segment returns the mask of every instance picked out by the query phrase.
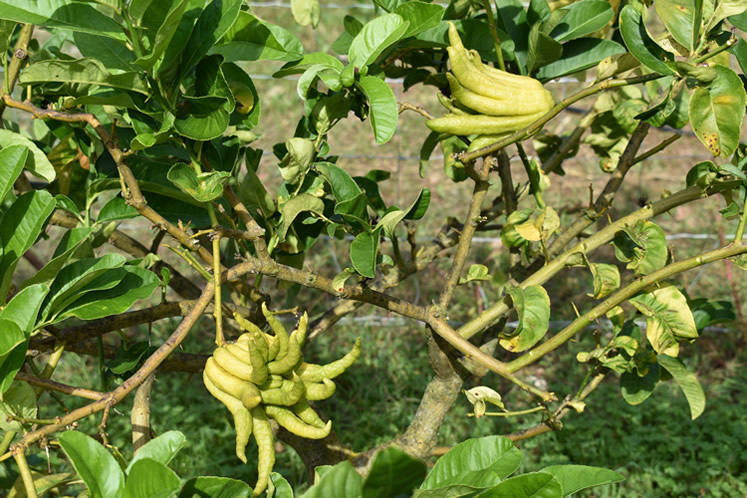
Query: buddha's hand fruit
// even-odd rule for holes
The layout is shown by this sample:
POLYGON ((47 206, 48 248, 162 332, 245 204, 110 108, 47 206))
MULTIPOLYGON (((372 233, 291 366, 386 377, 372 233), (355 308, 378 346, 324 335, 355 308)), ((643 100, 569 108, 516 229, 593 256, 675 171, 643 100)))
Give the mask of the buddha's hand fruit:
POLYGON ((540 82, 530 77, 515 75, 483 64, 477 52, 468 50, 464 47, 454 24, 449 22, 449 35, 450 45, 447 49, 452 72, 446 75, 453 98, 460 107, 474 112, 476 114, 450 113, 443 117, 427 121, 427 126, 437 132, 458 135, 505 135, 526 127, 546 113, 555 105, 552 96, 540 82))
POLYGON ((275 459, 271 419, 293 434, 310 439, 322 439, 330 434, 332 421, 323 421, 308 402, 325 399, 333 395, 336 387, 332 379, 342 374, 358 357, 362 346, 358 338, 352 350, 340 359, 325 365, 304 363, 301 349, 305 340, 308 322, 306 313, 300 318, 297 329, 290 333, 263 303, 262 310, 273 333, 263 332, 259 327, 237 314, 233 316, 245 332, 234 342, 219 346, 207 361, 203 374, 203 381, 209 392, 226 406, 233 416, 236 433, 236 455, 242 462, 247 462, 245 449, 253 434, 259 449, 258 478, 253 495, 259 495, 266 489, 275 459))

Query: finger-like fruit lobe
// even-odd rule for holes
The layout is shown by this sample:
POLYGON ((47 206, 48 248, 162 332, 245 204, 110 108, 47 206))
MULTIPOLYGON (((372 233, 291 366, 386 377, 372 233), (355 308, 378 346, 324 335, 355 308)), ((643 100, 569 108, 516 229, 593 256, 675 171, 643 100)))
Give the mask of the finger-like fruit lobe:
POLYGON ((330 434, 332 421, 324 422, 309 404, 309 400, 321 400, 332 396, 336 386, 330 379, 340 375, 359 357, 361 346, 358 338, 351 351, 342 358, 327 365, 304 364, 301 348, 304 342, 308 325, 308 316, 304 312, 295 331, 289 334, 283 325, 263 304, 262 310, 273 333, 267 333, 239 315, 235 316, 237 323, 245 331, 236 342, 220 345, 207 361, 203 374, 203 382, 210 393, 227 407, 233 416, 236 433, 236 456, 246 463, 245 447, 253 434, 259 448, 258 469, 258 480, 254 490, 255 497, 262 494, 267 487, 275 460, 273 436, 269 418, 274 419, 289 432, 305 438, 321 439, 330 434))

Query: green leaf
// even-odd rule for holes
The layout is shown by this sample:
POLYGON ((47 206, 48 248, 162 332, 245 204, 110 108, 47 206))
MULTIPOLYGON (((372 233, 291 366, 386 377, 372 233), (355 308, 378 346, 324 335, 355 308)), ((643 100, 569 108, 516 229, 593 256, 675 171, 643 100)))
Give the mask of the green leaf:
POLYGON ((0 312, 0 319, 5 319, 15 323, 24 334, 28 337, 32 332, 36 323, 37 315, 41 307, 43 301, 49 290, 49 286, 42 284, 34 284, 26 287, 18 292, 5 306, 0 312))
POLYGON ((399 112, 398 107, 394 93, 386 82, 378 78, 371 76, 364 76, 355 84, 364 94, 369 103, 370 111, 369 117, 374 134, 376 143, 383 144, 390 140, 396 130, 399 112))
POLYGON ((620 26, 620 32, 629 51, 644 65, 653 71, 663 74, 668 75, 674 74, 674 72, 664 61, 674 61, 673 55, 665 51, 651 39, 647 32, 640 13, 636 8, 631 5, 625 5, 621 11, 619 20, 620 26))
POLYGON ((537 72, 536 78, 545 81, 581 71, 597 65, 603 59, 610 56, 625 53, 625 48, 619 44, 613 41, 593 38, 579 38, 565 43, 563 46, 563 54, 559 59, 544 66, 537 72))
POLYGON ((50 261, 40 270, 33 276, 22 283, 19 289, 24 289, 35 284, 51 284, 59 272, 67 263, 70 258, 83 243, 90 240, 90 236, 93 232, 93 228, 89 227, 77 227, 66 231, 54 252, 50 261))
POLYGON ((439 138, 441 138, 441 134, 432 130, 424 141, 421 147, 420 152, 419 174, 421 178, 423 178, 429 163, 431 155, 439 143, 439 138))
POLYGON ((466 276, 460 277, 459 281, 459 285, 465 284, 472 281, 481 281, 490 280, 489 270, 486 265, 476 264, 472 264, 469 268, 466 276))
MULTIPOLYGON (((339 496, 352 497, 350 498, 361 496, 362 490, 362 477, 355 470, 349 461, 344 461, 326 470, 317 483, 302 495, 302 498, 326 498, 339 496)), ((321 467, 317 467, 317 471, 321 471, 321 467)))
POLYGON ((54 181, 56 174, 54 167, 47 158, 45 153, 40 149, 30 140, 15 132, 4 129, 0 129, 0 146, 4 149, 16 145, 21 145, 27 148, 31 153, 27 157, 26 162, 24 167, 36 176, 50 182, 54 181))
POLYGON ((620 287, 620 274, 618 268, 614 265, 598 263, 588 265, 593 277, 594 289, 593 294, 586 294, 595 299, 600 299, 605 297, 616 290, 620 287))
POLYGON ((551 63, 559 59, 563 53, 563 46, 547 34, 540 31, 541 24, 537 23, 531 28, 529 36, 529 45, 527 63, 527 70, 530 74, 536 68, 541 67, 551 63))
POLYGON ((339 202, 353 199, 362 193, 360 188, 352 177, 343 169, 332 163, 320 162, 315 164, 317 169, 327 181, 332 189, 335 199, 339 202))
POLYGON ((586 0, 582 2, 576 2, 562 9, 568 12, 559 25, 553 29, 550 35, 559 42, 564 42, 585 36, 600 29, 609 23, 614 18, 614 12, 608 1, 599 0, 586 0))
POLYGON ((182 135, 195 140, 211 140, 218 137, 224 133, 230 121, 230 113, 234 110, 235 100, 221 69, 221 56, 210 56, 202 59, 196 69, 195 96, 184 96, 184 112, 178 113, 174 122, 174 128, 182 135))
POLYGON ((115 221, 129 219, 139 216, 138 211, 130 205, 120 196, 116 196, 111 199, 102 207, 96 220, 97 223, 105 223, 111 221, 115 221))
POLYGON ((301 184, 309 170, 316 153, 316 148, 313 141, 310 139, 299 137, 293 137, 286 140, 285 144, 287 152, 279 165, 281 175, 286 182, 293 185, 301 184))
MULTIPOLYGON (((187 480, 177 498, 202 498, 206 497, 215 498, 248 498, 252 496, 252 488, 246 483, 242 481, 223 477, 212 477, 201 476, 187 480)), ((283 495, 278 494, 278 489, 276 483, 276 494, 277 498, 284 498, 283 495)))
POLYGON ((274 214, 276 210, 274 200, 268 193, 258 176, 255 169, 257 167, 262 151, 247 148, 246 157, 246 174, 241 183, 239 189, 239 197, 248 207, 255 206, 262 210, 262 214, 268 218, 274 214), (256 161, 252 160, 256 157, 256 161))
POLYGON ((0 318, 0 326, 2 326, 2 334, 0 334, 0 367, 4 367, 0 370, 5 376, 0 379, 0 384, 4 385, 8 382, 12 381, 17 371, 16 367, 20 368, 21 365, 15 365, 14 358, 10 358, 10 353, 18 346, 27 341, 27 336, 18 324, 8 318, 9 314, 4 312, 1 316, 6 315, 0 318), (14 369, 13 377, 7 378, 14 369))
POLYGON ((692 314, 685 297, 676 287, 664 281, 657 286, 649 288, 628 300, 647 318, 646 336, 654 349, 657 353, 677 357, 679 352, 679 342, 692 342, 697 338, 698 334, 692 314))
POLYGON ((666 27, 669 32, 678 43, 689 50, 693 50, 697 41, 693 28, 696 25, 695 20, 696 0, 658 0, 654 5, 657 14, 666 27))
POLYGON ((180 431, 168 431, 149 441, 139 449, 126 469, 126 474, 130 474, 133 466, 136 462, 144 458, 151 459, 160 463, 166 465, 173 459, 177 452, 186 446, 187 442, 186 437, 180 431))
POLYGON ((692 419, 695 419, 703 413, 706 404, 705 395, 701 386, 694 373, 690 372, 680 359, 663 354, 657 356, 657 361, 660 366, 669 372, 680 387, 688 402, 690 409, 692 419))
POLYGON ((320 7, 319 0, 291 0, 291 10, 295 20, 299 25, 304 26, 312 25, 315 29, 319 23, 321 10, 320 7))
POLYGON ((314 52, 316 53, 307 54, 300 60, 287 63, 279 70, 273 74, 273 78, 283 78, 283 77, 295 74, 302 74, 311 67, 317 65, 324 65, 341 71, 344 66, 337 58, 328 54, 321 52, 314 52))
POLYGON ((625 477, 618 473, 608 469, 597 467, 581 465, 554 465, 542 469, 541 472, 553 475, 561 485, 563 492, 563 496, 568 496, 581 490, 597 486, 623 481, 625 477))
POLYGON ((94 58, 100 61, 110 72, 113 70, 127 72, 139 71, 141 69, 135 64, 136 56, 124 41, 111 38, 90 33, 79 32, 75 32, 73 37, 76 46, 84 58, 94 58))
POLYGON ((652 222, 645 220, 639 220, 633 227, 625 228, 620 232, 618 232, 612 242, 615 248, 615 255, 620 261, 628 263, 626 269, 633 269, 636 275, 646 275, 663 267, 666 263, 668 255, 666 244, 666 236, 662 229, 652 222))
MULTIPOLYGON (((33 388, 26 382, 12 382, 12 383, 6 391, 0 394, 0 430, 5 431, 12 431, 19 432, 23 430, 23 424, 19 421, 9 421, 7 416, 12 415, 23 418, 37 418, 37 399, 33 388)), ((9 324, 0 321, 4 327, 9 324)))
POLYGON ((635 406, 640 404, 650 397, 659 381, 660 376, 658 366, 655 364, 648 368, 648 372, 644 376, 640 376, 635 372, 625 372, 620 375, 620 382, 621 392, 624 400, 629 404, 635 406))
POLYGON ((734 305, 728 301, 709 301, 705 299, 696 299, 689 303, 697 329, 700 333, 706 327, 711 325, 730 322, 736 319, 736 315, 734 309, 734 305))
POLYGON ((717 78, 707 87, 697 86, 690 97, 689 108, 690 122, 698 138, 715 157, 730 157, 739 145, 740 130, 745 113, 745 103, 747 98, 743 84, 739 77, 733 70, 721 65, 716 65, 712 67, 717 71, 717 78))
POLYGON ((56 203, 52 195, 45 191, 30 191, 17 198, 5 213, 0 224, 0 246, 4 250, 0 259, 0 302, 4 299, 7 294, 13 273, 18 262, 23 255, 33 244, 41 233, 43 226, 55 207, 56 203))
POLYGON ((123 494, 124 498, 168 498, 174 495, 181 487, 181 481, 178 475, 164 464, 158 461, 146 457, 137 460, 130 468, 126 481, 123 494))
POLYGON ((148 298, 159 284, 161 280, 153 273, 146 269, 127 265, 123 268, 125 272, 124 276, 116 286, 86 293, 60 312, 59 319, 74 316, 82 320, 92 320, 125 312, 138 300, 148 298))
POLYGON ((21 145, 14 145, 5 147, 0 150, 0 203, 12 188, 15 181, 23 170, 25 164, 29 155, 29 149, 21 145))
POLYGON ((444 8, 439 5, 415 0, 411 0, 399 5, 394 9, 393 13, 398 15, 405 21, 409 23, 407 30, 402 36, 403 39, 413 36, 438 25, 443 17, 444 12, 444 8))
POLYGON ((357 274, 353 268, 345 268, 333 278, 331 284, 333 288, 337 293, 341 292, 344 288, 345 283, 348 279, 357 274))
POLYGON ((366 277, 371 278, 375 278, 375 271, 378 241, 379 238, 378 231, 373 234, 366 232, 362 232, 355 237, 351 244, 350 249, 350 256, 353 266, 358 273, 366 277))
MULTIPOLYGON (((147 70, 153 67, 156 63, 166 51, 168 46, 178 29, 186 8, 191 0, 175 0, 168 2, 169 8, 157 29, 153 38, 153 46, 148 54, 137 59, 136 63, 142 68, 147 70)), ((163 2, 164 6, 168 3, 163 2)), ((149 26, 150 30, 154 28, 149 26)))
POLYGON ((76 261, 64 267, 57 275, 53 283, 41 309, 43 319, 50 318, 65 306, 72 303, 79 297, 78 292, 86 293, 86 286, 92 286, 89 291, 101 288, 103 286, 113 286, 125 276, 123 272, 111 273, 97 283, 97 279, 109 271, 121 268, 125 262, 125 258, 119 254, 106 254, 100 258, 89 258, 76 261))
POLYGON ((462 479, 467 475, 474 473, 494 473, 497 480, 504 479, 510 475, 518 468, 521 461, 521 454, 510 439, 500 436, 487 436, 480 438, 467 440, 456 445, 438 460, 427 476, 420 489, 434 489, 457 484, 468 484, 462 479))
POLYGON ((390 446, 376 454, 369 474, 364 483, 362 494, 363 498, 385 498, 408 494, 424 480, 427 468, 424 462, 411 457, 396 446, 390 446))
POLYGON ((708 33, 722 20, 730 16, 743 15, 745 11, 744 0, 719 0, 715 10, 706 27, 703 33, 708 33))
POLYGON ((192 68, 226 33, 238 18, 242 0, 213 0, 204 9, 197 20, 181 56, 180 67, 180 79, 189 72, 192 68))
POLYGON ((286 30, 280 27, 261 20, 249 12, 241 11, 236 21, 210 53, 222 54, 227 62, 242 60, 250 61, 255 60, 277 60, 292 61, 301 59, 303 55, 303 48, 301 43, 296 37, 286 30))
POLYGON ((136 92, 145 95, 149 95, 150 91, 141 74, 136 72, 129 72, 112 75, 101 61, 93 58, 84 58, 73 60, 51 60, 32 63, 21 72, 19 83, 26 85, 34 85, 52 82, 59 82, 69 84, 95 85, 122 89, 136 92))
POLYGON ((74 431, 66 431, 58 436, 60 445, 71 461, 74 467, 86 485, 91 498, 108 498, 122 495, 125 485, 123 472, 114 458, 105 447, 87 435, 74 431))
POLYGON ((526 75, 526 64, 528 49, 528 39, 530 27, 527 21, 527 13, 521 0, 502 0, 495 2, 497 9, 497 21, 501 23, 504 30, 515 43, 514 51, 519 67, 521 74, 526 75))
POLYGON ((275 488, 272 498, 294 498, 294 494, 292 488, 286 479, 280 474, 276 472, 272 472, 270 478, 271 481, 275 488))
POLYGON ((14 21, 20 23, 32 24, 45 28, 57 28, 75 31, 81 31, 122 40, 126 40, 121 26, 109 16, 100 12, 88 2, 65 0, 0 0, 0 18, 14 21))
POLYGON ((280 232, 280 236, 281 240, 285 240, 286 235, 291 226, 298 215, 303 212, 312 212, 323 217, 324 207, 324 202, 319 198, 307 193, 303 193, 292 198, 281 206, 282 220, 282 226, 280 232))
POLYGON ((230 172, 220 171, 215 171, 200 173, 198 174, 193 167, 188 164, 179 162, 175 164, 169 170, 167 176, 169 180, 181 190, 189 195, 198 202, 209 202, 223 195, 223 186, 228 180, 231 175, 230 172))
POLYGON ((396 14, 391 13, 375 18, 364 25, 360 32, 356 35, 351 43, 348 53, 351 65, 359 69, 364 68, 375 61, 381 53, 391 45, 399 40, 404 36, 408 29, 409 23, 396 14))
POLYGON ((503 338, 500 342, 501 346, 510 351, 515 352, 525 351, 542 339, 549 329, 550 307, 550 299, 543 286, 529 286, 525 288, 517 287, 509 289, 508 291, 518 315, 519 323, 511 338, 503 338))
POLYGON ((526 474, 510 478, 483 492, 476 496, 480 498, 512 498, 520 496, 543 498, 562 498, 564 494, 560 483, 552 474, 540 471, 526 474))
POLYGON ((421 190, 417 198, 406 211, 405 219, 412 220, 418 220, 422 218, 429 207, 431 196, 430 188, 424 187, 421 190))

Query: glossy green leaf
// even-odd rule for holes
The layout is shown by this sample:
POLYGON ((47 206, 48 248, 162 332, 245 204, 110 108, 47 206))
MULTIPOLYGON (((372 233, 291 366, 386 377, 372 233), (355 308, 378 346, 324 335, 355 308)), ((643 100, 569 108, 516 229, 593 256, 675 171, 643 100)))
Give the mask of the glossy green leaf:
MULTIPOLYGON (((0 366, 3 366, 9 359, 10 352, 18 346, 26 341, 27 336, 17 323, 7 318, 8 313, 3 313, 0 317, 0 326, 2 326, 0 337, 0 366)), ((12 370, 16 365, 9 365, 9 368, 3 369, 6 371, 12 370)), ((5 385, 6 378, 0 380, 5 385)))
POLYGON ((462 479, 467 474, 483 472, 493 472, 498 480, 506 478, 516 470, 521 462, 521 454, 510 439, 500 436, 488 436, 480 438, 467 440, 456 445, 438 460, 427 476, 420 489, 434 489, 457 484, 467 484, 462 479))
POLYGON ((413 458, 395 446, 390 446, 376 454, 370 471, 363 485, 362 498, 385 498, 407 494, 422 483, 425 477, 427 468, 424 462, 413 458))
POLYGON ((75 227, 65 232, 53 255, 51 260, 40 270, 34 275, 21 284, 20 290, 35 284, 51 284, 59 272, 67 263, 70 258, 86 241, 90 240, 89 237, 93 232, 93 228, 87 227, 75 227))
POLYGON ((299 79, 297 85, 297 93, 301 99, 306 100, 309 90, 316 87, 317 78, 321 78, 330 89, 334 91, 338 91, 343 87, 340 78, 340 72, 335 65, 317 64, 308 68, 299 79))
POLYGON ((34 329, 38 313, 45 297, 49 291, 49 287, 45 284, 37 283, 26 287, 19 291, 5 306, 0 312, 0 319, 6 319, 15 323, 23 333, 27 336, 31 335, 34 329))
POLYGON ((331 284, 333 288, 336 292, 341 292, 344 288, 345 283, 348 279, 357 274, 353 268, 345 268, 333 278, 331 284))
POLYGON ((168 431, 149 441, 139 449, 127 467, 126 473, 129 475, 134 464, 138 461, 144 458, 151 459, 160 463, 166 465, 173 459, 177 452, 187 445, 186 437, 180 431, 168 431))
POLYGON ((316 53, 307 54, 301 59, 297 61, 287 63, 279 70, 273 74, 273 77, 278 78, 282 78, 289 75, 297 74, 301 74, 311 67, 319 64, 331 67, 341 71, 344 66, 340 60, 328 54, 321 52, 314 52, 316 53))
POLYGON ((36 176, 45 180, 51 183, 56 177, 56 173, 54 168, 47 158, 45 153, 40 149, 30 140, 19 134, 9 130, 4 129, 0 129, 0 147, 5 148, 17 145, 21 145, 28 149, 30 153, 27 157, 24 168, 28 170, 36 176))
POLYGON ((736 319, 736 315, 733 303, 729 301, 709 301, 706 299, 696 299, 689 303, 697 329, 700 333, 707 326, 723 323, 728 323, 736 319))
POLYGON ((693 420, 702 414, 705 408, 706 401, 704 392, 694 373, 689 371, 680 359, 664 354, 660 354, 657 358, 658 364, 668 372, 675 380, 683 392, 688 402, 690 408, 691 416, 693 420))
POLYGON ((246 154, 246 173, 240 185, 238 194, 241 200, 249 207, 256 207, 262 210, 262 214, 266 217, 270 217, 276 210, 275 204, 273 199, 268 193, 258 176, 255 170, 261 156, 261 150, 258 151, 248 148, 246 154), (252 161, 252 157, 256 157, 256 161, 252 161))
POLYGON ((116 286, 99 290, 88 292, 61 311, 59 315, 60 319, 74 316, 82 320, 92 320, 125 312, 138 300, 149 298, 160 282, 159 278, 152 272, 143 268, 128 265, 122 268, 126 272, 116 286))
POLYGON ((358 20, 354 17, 350 15, 346 15, 343 19, 343 24, 344 30, 333 43, 332 47, 335 52, 342 55, 346 55, 354 38, 360 31, 363 27, 363 23, 358 20))
POLYGON ((303 55, 303 48, 300 41, 288 31, 278 26, 263 21, 246 11, 241 11, 236 21, 217 44, 211 49, 210 53, 222 54, 227 62, 231 62, 239 60, 277 60, 292 61, 301 59, 303 55))
POLYGON ((17 198, 5 213, 0 224, 0 245, 3 251, 0 261, 0 301, 7 295, 13 273, 18 262, 23 255, 33 244, 41 233, 43 226, 55 207, 55 200, 47 191, 30 191, 17 198))
POLYGON ((563 54, 559 59, 544 66, 537 72, 536 78, 545 81, 581 71, 597 65, 603 59, 610 56, 625 53, 625 48, 619 44, 613 41, 593 38, 579 38, 565 43, 563 46, 563 54))
POLYGON ((12 37, 15 30, 18 24, 10 20, 0 19, 0 53, 7 53, 7 52, 11 46, 12 37))
POLYGON ((76 261, 64 267, 57 275, 44 302, 41 311, 44 318, 51 318, 64 307, 72 303, 79 297, 79 293, 91 292, 98 289, 114 287, 124 276, 123 272, 110 273, 100 280, 98 278, 110 271, 121 268, 125 262, 125 258, 119 254, 106 254, 100 258, 89 258, 76 261))
POLYGON ((620 274, 618 268, 614 265, 598 263, 588 265, 593 277, 594 293, 589 295, 595 299, 601 299, 612 293, 620 287, 620 274))
POLYGON ((408 29, 409 23, 396 14, 391 13, 375 18, 364 25, 360 32, 356 35, 351 43, 348 53, 351 65, 357 68, 362 69, 375 61, 381 53, 391 45, 399 40, 404 36, 408 29))
POLYGON ((707 87, 697 86, 690 97, 689 108, 690 122, 698 138, 715 157, 728 157, 732 155, 739 143, 740 131, 745 113, 745 105, 747 98, 743 84, 739 77, 733 70, 721 65, 713 66, 717 73, 716 79, 707 87))
POLYGON ((102 207, 96 220, 97 223, 105 223, 111 221, 130 219, 139 216, 138 211, 130 205, 120 196, 116 196, 111 199, 102 207))
POLYGON ((131 465, 125 484, 123 496, 126 498, 168 498, 174 495, 181 487, 181 481, 178 475, 164 464, 150 458, 145 457, 139 459, 131 465))
POLYGON ((553 475, 560 484, 563 491, 563 496, 568 496, 581 490, 597 486, 623 481, 625 477, 614 471, 608 469, 583 465, 554 465, 542 469, 541 472, 553 475))
POLYGON ((529 45, 527 61, 527 71, 531 73, 537 68, 547 65, 559 59, 563 52, 563 46, 558 42, 545 33, 541 32, 539 23, 534 25, 530 31, 529 38, 529 45))
POLYGON ((564 8, 568 13, 559 25, 553 29, 550 35, 559 42, 564 42, 584 36, 599 30, 610 22, 614 16, 614 12, 608 1, 599 0, 586 0, 583 2, 575 2, 564 8))
POLYGON ((350 249, 350 256, 353 266, 358 273, 366 277, 371 278, 375 278, 375 270, 379 235, 377 231, 373 234, 366 232, 362 232, 355 237, 351 244, 350 249))
POLYGON ((658 0, 654 5, 657 15, 665 25, 668 31, 677 42, 684 47, 691 50, 695 47, 693 29, 695 22, 696 0, 658 0))
MULTIPOLYGON (((325 470, 318 482, 302 495, 302 498, 327 498, 337 496, 343 496, 352 498, 361 496, 362 490, 362 477, 355 470, 349 461, 345 461, 325 470)), ((320 471, 319 466, 316 471, 320 471)))
POLYGON ((23 170, 25 164, 29 155, 29 149, 21 145, 11 145, 0 149, 0 202, 4 199, 7 194, 12 188, 15 181, 23 170))
POLYGON ((135 64, 136 56, 124 41, 119 40, 95 34, 82 32, 76 32, 74 35, 75 44, 81 54, 85 58, 94 58, 101 62, 110 72, 113 70, 127 72, 139 71, 141 69, 135 64))
POLYGON ((679 342, 692 342, 699 336, 692 314, 685 297, 676 287, 663 281, 657 286, 649 288, 628 300, 647 318, 646 336, 656 352, 675 357, 679 355, 679 342))
POLYGON ((369 117, 374 134, 377 143, 382 144, 390 140, 396 130, 399 114, 398 107, 394 93, 386 82, 378 78, 370 76, 363 76, 356 84, 364 94, 369 103, 370 112, 369 117))
POLYGON ((46 28, 57 28, 75 31, 81 31, 122 40, 126 39, 122 26, 115 21, 109 16, 100 12, 88 2, 68 0, 1 0, 0 5, 0 18, 22 23, 31 24, 46 28))
POLYGON ((515 45, 514 50, 521 74, 526 74, 526 64, 528 48, 528 43, 527 43, 530 27, 527 21, 527 12, 521 0, 503 0, 495 2, 497 9, 497 21, 508 35, 510 39, 514 40, 515 45))
MULTIPOLYGON (((177 498, 248 498, 252 496, 252 488, 246 483, 239 480, 222 477, 216 477, 201 476, 187 480, 177 498)), ((277 486, 276 493, 277 498, 285 498, 283 495, 277 494, 277 486)))
POLYGON ((198 173, 188 164, 179 162, 169 169, 167 177, 171 182, 198 202, 209 202, 223 195, 223 186, 231 175, 229 172, 221 171, 215 171, 198 173))
POLYGON ((516 287, 508 290, 508 291, 518 315, 519 323, 511 338, 501 338, 500 345, 511 352, 525 351, 542 339, 549 329, 550 307, 550 299, 543 286, 529 286, 525 288, 516 287))
MULTIPOLYGON (((36 418, 38 410, 36 396, 33 388, 28 383, 15 381, 10 386, 6 391, 0 394, 0 430, 5 431, 14 431, 19 432, 23 430, 23 425, 20 421, 8 420, 8 415, 13 415, 23 418, 36 418)), ((9 323, 4 323, 0 322, 3 326, 9 323)))
POLYGON ((304 26, 312 25, 315 29, 320 21, 321 10, 319 0, 291 0, 291 10, 295 20, 299 25, 304 26))
POLYGON ((408 28, 402 36, 403 39, 413 36, 438 25, 443 17, 444 12, 444 8, 439 5, 415 0, 411 0, 397 6, 392 12, 398 15, 405 21, 409 23, 408 28))
POLYGON ((122 495, 124 488, 124 475, 119 465, 106 448, 89 436, 75 431, 66 431, 58 436, 60 445, 71 461, 74 467, 86 485, 91 498, 108 498, 122 495))
POLYGON ((642 403, 651 396, 659 380, 660 375, 659 370, 657 365, 651 365, 645 376, 640 376, 635 371, 622 373, 620 377, 620 385, 623 398, 627 403, 634 406, 642 403))
MULTIPOLYGON (((68 484, 77 479, 76 474, 72 472, 68 473, 63 473, 47 474, 31 470, 31 474, 33 478, 35 488, 38 496, 48 496, 47 493, 52 492, 56 488, 68 484)), ((25 497, 26 493, 23 478, 19 476, 7 495, 7 498, 18 498, 25 497)))
POLYGON ((668 253, 665 234, 662 229, 652 222, 645 220, 640 220, 632 227, 624 229, 616 235, 612 242, 615 248, 615 255, 620 261, 628 263, 626 269, 633 269, 636 275, 646 275, 661 268, 666 264, 668 253))
POLYGON ((284 240, 289 229, 298 215, 303 212, 311 212, 323 217, 324 207, 324 202, 319 198, 307 193, 303 193, 292 198, 282 205, 280 209, 282 214, 282 225, 280 231, 281 240, 284 240))
POLYGON ((715 10, 709 20, 703 33, 709 33, 719 22, 728 17, 732 16, 743 15, 746 8, 743 0, 719 0, 715 10))
POLYGON ((620 32, 630 52, 644 65, 653 71, 667 75, 675 73, 665 62, 665 60, 670 61, 674 59, 671 53, 666 52, 657 44, 650 37, 646 31, 640 12, 630 5, 625 5, 621 11, 619 20, 620 24, 620 32))
POLYGON ((522 496, 541 498, 562 498, 564 495, 560 482, 551 474, 540 471, 526 474, 510 478, 483 492, 476 496, 480 498, 511 498, 522 496))
POLYGON ((51 60, 35 62, 24 69, 19 78, 20 83, 26 85, 33 85, 51 82, 86 84, 123 89, 147 95, 151 92, 141 74, 136 72, 131 72, 116 74, 112 74, 101 61, 93 58, 84 58, 73 60, 51 60))
MULTIPOLYGON (((145 70, 152 68, 166 51, 179 26, 181 19, 190 0, 176 0, 168 2, 169 7, 160 25, 155 32, 153 39, 153 45, 149 53, 137 59, 136 63, 145 70)), ((168 3, 163 2, 164 6, 168 3)))
POLYGON ((327 181, 332 189, 335 199, 339 202, 353 199, 362 193, 360 188, 350 175, 345 170, 334 164, 325 162, 323 163, 314 163, 317 169, 327 181))
POLYGON ((432 130, 422 143, 420 151, 419 174, 421 178, 423 178, 429 163, 431 155, 439 143, 439 139, 442 135, 432 130))
POLYGON ((226 33, 237 19, 243 2, 239 0, 213 0, 203 10, 196 22, 181 56, 180 67, 180 75, 186 75, 198 62, 226 33))
POLYGON ((313 141, 307 138, 293 137, 286 140, 285 145, 287 151, 285 155, 278 166, 282 177, 287 182, 294 185, 302 183, 311 166, 313 160, 316 154, 316 148, 313 141))

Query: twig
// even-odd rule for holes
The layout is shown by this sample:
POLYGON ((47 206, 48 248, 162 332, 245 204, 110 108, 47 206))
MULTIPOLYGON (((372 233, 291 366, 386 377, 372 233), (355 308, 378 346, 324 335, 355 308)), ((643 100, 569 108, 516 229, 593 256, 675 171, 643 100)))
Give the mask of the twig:
POLYGON ((663 150, 670 145, 680 139, 683 135, 674 134, 655 146, 638 156, 633 159, 631 163, 631 166, 639 163, 645 160, 663 150))
MULTIPOLYGON (((14 90, 21 67, 27 56, 27 49, 33 33, 34 25, 30 24, 24 24, 21 29, 16 45, 14 49, 14 54, 9 67, 4 67, 5 71, 4 80, 0 89, 0 94, 11 94, 14 90)), ((0 118, 4 112, 6 105, 4 101, 0 101, 0 118)), ((0 128, 2 128, 2 121, 0 120, 0 128)), ((5 54, 2 59, 5 61, 5 54)))
POLYGON ((405 102, 398 102, 399 110, 399 114, 402 114, 403 112, 408 110, 413 111, 421 115, 427 119, 433 119, 434 117, 428 113, 425 109, 419 106, 405 102))
POLYGON ((604 315, 607 311, 620 304, 649 286, 670 277, 699 266, 747 252, 747 245, 740 241, 712 251, 668 265, 643 277, 637 279, 613 294, 589 311, 575 320, 563 330, 541 344, 526 352, 518 358, 506 364, 508 372, 515 372, 535 362, 569 340, 584 328, 604 315))
POLYGON ((79 397, 94 400, 99 400, 106 395, 105 393, 67 385, 48 379, 32 376, 22 372, 18 372, 15 377, 16 380, 23 381, 47 390, 52 390, 79 397))
POLYGON ((151 440, 151 429, 150 420, 151 406, 150 402, 152 390, 155 379, 155 374, 151 374, 146 379, 136 390, 130 419, 132 430, 133 452, 135 455, 141 447, 151 440))
POLYGON ((14 447, 12 454, 16 461, 25 489, 27 498, 38 498, 36 489, 33 478, 24 453, 25 448, 21 447, 14 447))
POLYGON ((496 51, 498 59, 499 67, 501 70, 505 71, 505 65, 501 45, 501 41, 498 35, 494 18, 491 4, 489 0, 482 0, 483 6, 486 12, 489 28, 493 39, 494 47, 496 51))

